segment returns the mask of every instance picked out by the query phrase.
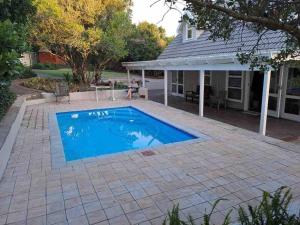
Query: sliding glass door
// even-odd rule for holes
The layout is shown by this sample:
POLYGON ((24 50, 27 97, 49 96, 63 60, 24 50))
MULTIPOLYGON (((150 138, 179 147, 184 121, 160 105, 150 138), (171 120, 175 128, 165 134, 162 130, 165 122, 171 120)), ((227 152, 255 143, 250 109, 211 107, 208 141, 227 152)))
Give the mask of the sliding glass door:
POLYGON ((272 71, 271 75, 270 86, 269 95, 268 114, 269 115, 276 117, 280 117, 280 105, 282 93, 283 75, 283 69, 276 71, 272 71))
POLYGON ((292 67, 288 69, 288 76, 286 76, 283 101, 283 106, 282 117, 293 120, 300 121, 300 68, 292 67))
POLYGON ((172 95, 180 96, 184 96, 184 75, 183 71, 172 71, 172 84, 171 82, 172 88, 172 95))

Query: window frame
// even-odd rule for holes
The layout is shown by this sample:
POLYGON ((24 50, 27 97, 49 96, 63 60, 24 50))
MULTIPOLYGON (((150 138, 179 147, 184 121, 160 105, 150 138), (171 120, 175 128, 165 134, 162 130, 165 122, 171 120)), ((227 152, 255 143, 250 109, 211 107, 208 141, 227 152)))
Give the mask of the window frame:
POLYGON ((187 24, 186 35, 186 40, 193 40, 193 35, 194 31, 193 30, 193 26, 192 26, 189 24, 187 24), (191 35, 191 37, 189 37, 189 36, 189 31, 191 35))
POLYGON ((185 84, 184 80, 185 76, 185 71, 183 70, 172 70, 171 79, 171 95, 177 96, 184 97, 185 91, 185 84), (183 80, 182 79, 182 84, 178 83, 179 72, 182 72, 183 80), (178 93, 178 86, 182 86, 183 90, 183 93, 182 94, 178 93), (174 84, 173 79, 173 75, 176 75, 176 81, 174 84), (176 92, 173 92, 173 85, 176 85, 176 92))
POLYGON ((205 70, 204 75, 204 86, 212 86, 212 71, 210 70, 205 70), (209 84, 205 84, 205 77, 209 77, 209 84))
POLYGON ((244 75, 243 71, 238 71, 242 74, 239 76, 235 75, 231 75, 230 72, 232 71, 226 71, 226 88, 227 94, 226 99, 230 101, 235 102, 241 103, 243 102, 244 86, 244 75), (228 89, 234 89, 241 90, 241 94, 240 99, 237 99, 229 98, 228 95, 229 94, 228 89), (238 87, 233 87, 229 86, 229 79, 232 78, 240 78, 241 80, 241 84, 240 88, 238 87))

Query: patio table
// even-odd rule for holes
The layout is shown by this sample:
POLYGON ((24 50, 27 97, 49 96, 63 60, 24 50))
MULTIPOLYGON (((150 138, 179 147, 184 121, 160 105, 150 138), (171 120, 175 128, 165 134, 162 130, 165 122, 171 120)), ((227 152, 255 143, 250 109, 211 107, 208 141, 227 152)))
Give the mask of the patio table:
MULTIPOLYGON (((97 103, 99 102, 98 93, 98 89, 103 90, 103 89, 106 90, 111 89, 111 87, 109 86, 99 85, 101 86, 95 85, 90 85, 91 88, 95 88, 96 99, 97 103)), ((114 95, 114 88, 112 88, 112 100, 114 101, 115 100, 114 95)))

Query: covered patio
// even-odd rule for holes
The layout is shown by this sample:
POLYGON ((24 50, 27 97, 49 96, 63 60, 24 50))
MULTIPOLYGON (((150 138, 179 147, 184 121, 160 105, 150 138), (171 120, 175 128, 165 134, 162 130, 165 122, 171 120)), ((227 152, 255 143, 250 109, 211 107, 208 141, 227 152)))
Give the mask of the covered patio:
MULTIPOLYGON (((145 87, 145 70, 160 70, 164 71, 164 87, 163 92, 164 100, 163 102, 165 106, 169 106, 168 98, 170 91, 170 79, 173 79, 173 72, 177 70, 177 80, 179 79, 178 75, 180 71, 184 71, 196 73, 197 80, 190 81, 194 83, 196 82, 199 87, 198 100, 199 101, 198 108, 198 113, 200 118, 204 116, 205 82, 206 71, 210 71, 225 72, 226 81, 232 77, 233 86, 236 85, 236 78, 240 78, 238 82, 242 85, 244 77, 251 72, 250 65, 246 64, 243 65, 239 63, 236 54, 220 54, 218 55, 183 58, 173 58, 160 60, 133 62, 126 62, 122 64, 128 70, 128 84, 131 80, 130 75, 130 70, 142 70, 142 86, 145 87), (233 75, 229 75, 231 71, 233 75)), ((272 68, 268 68, 259 76, 263 78, 261 98, 260 111, 259 133, 262 135, 266 135, 268 108, 270 89, 270 85, 272 68)), ((261 55, 266 57, 273 58, 273 52, 268 51, 266 52, 261 52, 261 55)), ((280 74, 284 73, 284 67, 281 67, 280 74)), ((177 93, 179 88, 178 80, 177 82, 177 93)), ((228 83, 225 89, 229 90, 228 83)), ((183 96, 184 87, 181 87, 183 96)), ((242 100, 243 96, 242 91, 240 94, 242 100)), ((252 71, 258 71, 255 67, 252 71)), ((227 92, 226 100, 229 96, 227 92)))
MULTIPOLYGON (((224 110, 222 107, 219 111, 214 107, 204 106, 204 117, 212 119, 241 128, 252 131, 257 132, 259 131, 260 115, 251 115, 239 110, 230 109, 224 110)), ((300 134, 299 123, 294 121, 284 119, 280 119, 272 117, 268 117, 268 124, 266 130, 266 135, 275 138, 285 141, 300 145, 300 134)), ((199 114, 199 107, 197 103, 188 102, 183 98, 176 96, 168 95, 168 102, 169 106, 186 111, 193 114, 199 114)), ((164 102, 164 95, 163 90, 149 90, 149 99, 156 102, 163 104, 164 102)))

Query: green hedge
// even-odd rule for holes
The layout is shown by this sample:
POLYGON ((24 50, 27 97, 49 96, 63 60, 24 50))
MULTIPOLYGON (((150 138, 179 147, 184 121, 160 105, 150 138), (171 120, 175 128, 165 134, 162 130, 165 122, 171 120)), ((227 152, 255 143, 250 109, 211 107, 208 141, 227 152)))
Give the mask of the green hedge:
POLYGON ((16 97, 17 96, 13 93, 9 91, 9 85, 6 83, 0 83, 0 120, 1 120, 9 108, 13 103, 16 97))
POLYGON ((67 66, 65 65, 54 64, 48 63, 37 63, 32 65, 32 69, 47 70, 56 70, 61 68, 65 68, 67 66))
POLYGON ((37 77, 37 75, 32 69, 28 67, 24 67, 19 77, 21 79, 26 79, 34 77, 37 77))

